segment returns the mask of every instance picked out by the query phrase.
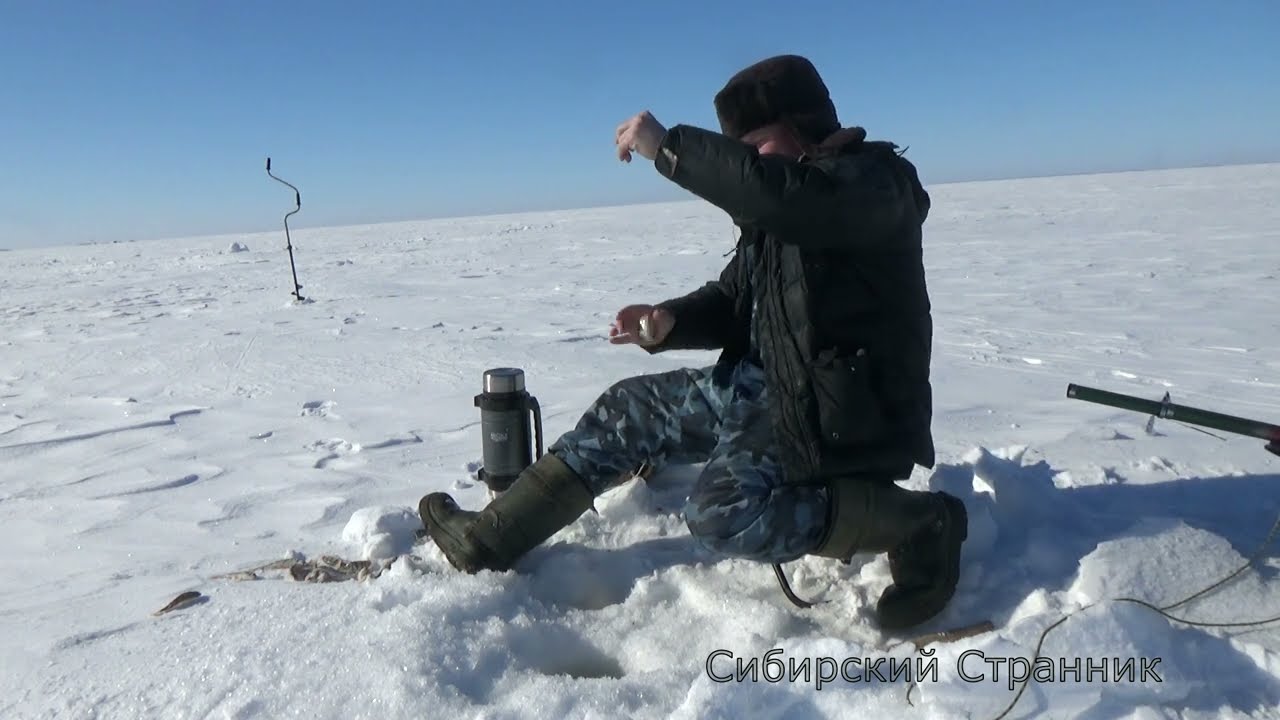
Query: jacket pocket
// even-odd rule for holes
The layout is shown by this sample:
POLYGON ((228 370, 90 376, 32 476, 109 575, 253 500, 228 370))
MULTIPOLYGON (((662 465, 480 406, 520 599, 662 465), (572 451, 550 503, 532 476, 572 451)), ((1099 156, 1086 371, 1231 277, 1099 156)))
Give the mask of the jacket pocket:
POLYGON ((871 444, 881 441, 885 436, 886 421, 879 395, 875 390, 872 375, 872 359, 865 349, 859 349, 853 354, 840 354, 833 350, 826 350, 818 356, 811 368, 820 434, 825 445, 832 447, 848 447, 871 444))

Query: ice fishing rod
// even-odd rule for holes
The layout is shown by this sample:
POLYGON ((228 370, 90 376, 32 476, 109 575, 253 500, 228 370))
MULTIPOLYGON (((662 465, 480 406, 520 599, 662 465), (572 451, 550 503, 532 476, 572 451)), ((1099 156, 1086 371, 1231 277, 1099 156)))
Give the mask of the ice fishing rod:
POLYGON ((296 208, 284 216, 284 224, 286 236, 286 244, 289 255, 294 287, 292 294, 299 302, 304 300, 300 293, 301 286, 298 282, 288 224, 288 220, 290 216, 300 211, 301 203, 300 192, 296 187, 273 174, 271 170, 271 160, 269 156, 266 161, 266 172, 270 177, 292 189, 295 194, 296 208))
POLYGON ((1208 427, 1234 434, 1256 438, 1268 441, 1266 449, 1280 457, 1280 426, 1193 407, 1172 403, 1167 391, 1162 401, 1155 401, 1118 393, 1072 384, 1068 384, 1067 397, 1151 415, 1152 419, 1148 424, 1149 432, 1156 417, 1182 422, 1190 425, 1208 427))

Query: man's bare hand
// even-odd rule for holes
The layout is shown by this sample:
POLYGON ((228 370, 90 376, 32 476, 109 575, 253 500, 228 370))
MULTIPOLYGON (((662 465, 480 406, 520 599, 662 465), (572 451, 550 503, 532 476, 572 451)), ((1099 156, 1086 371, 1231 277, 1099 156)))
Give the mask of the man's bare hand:
POLYGON ((615 142, 620 160, 630 163, 633 152, 649 160, 654 160, 667 129, 659 123, 649 111, 643 111, 617 127, 615 142))
POLYGON ((638 304, 625 307, 619 311, 610 329, 610 342, 614 344, 635 344, 644 347, 649 347, 661 344, 673 328, 675 323, 675 317, 665 310, 649 305, 638 304))

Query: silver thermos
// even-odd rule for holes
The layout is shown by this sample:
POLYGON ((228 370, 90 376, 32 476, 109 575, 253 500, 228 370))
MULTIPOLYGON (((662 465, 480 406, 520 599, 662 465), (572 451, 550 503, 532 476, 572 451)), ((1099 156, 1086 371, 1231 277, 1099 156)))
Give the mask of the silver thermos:
POLYGON ((543 453, 542 420, 538 401, 526 391, 524 372, 518 368, 493 368, 483 373, 483 392, 474 398, 474 404, 481 412, 482 453, 483 465, 477 476, 494 493, 504 492, 533 461, 530 443, 531 437, 536 440, 536 457, 540 458, 543 453), (532 432, 529 424, 532 415, 532 432))

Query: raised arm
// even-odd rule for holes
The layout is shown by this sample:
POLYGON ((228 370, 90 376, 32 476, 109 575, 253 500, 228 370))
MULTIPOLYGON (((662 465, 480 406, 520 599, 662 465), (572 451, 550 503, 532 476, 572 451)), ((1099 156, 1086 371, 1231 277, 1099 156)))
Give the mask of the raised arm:
POLYGON ((917 216, 910 179, 892 150, 876 148, 845 156, 806 163, 772 155, 760 155, 753 146, 718 133, 686 125, 678 125, 668 130, 657 150, 654 167, 667 178, 728 213, 741 225, 752 224, 775 233, 780 241, 813 247, 875 250, 893 241, 904 222, 914 221, 917 216))

